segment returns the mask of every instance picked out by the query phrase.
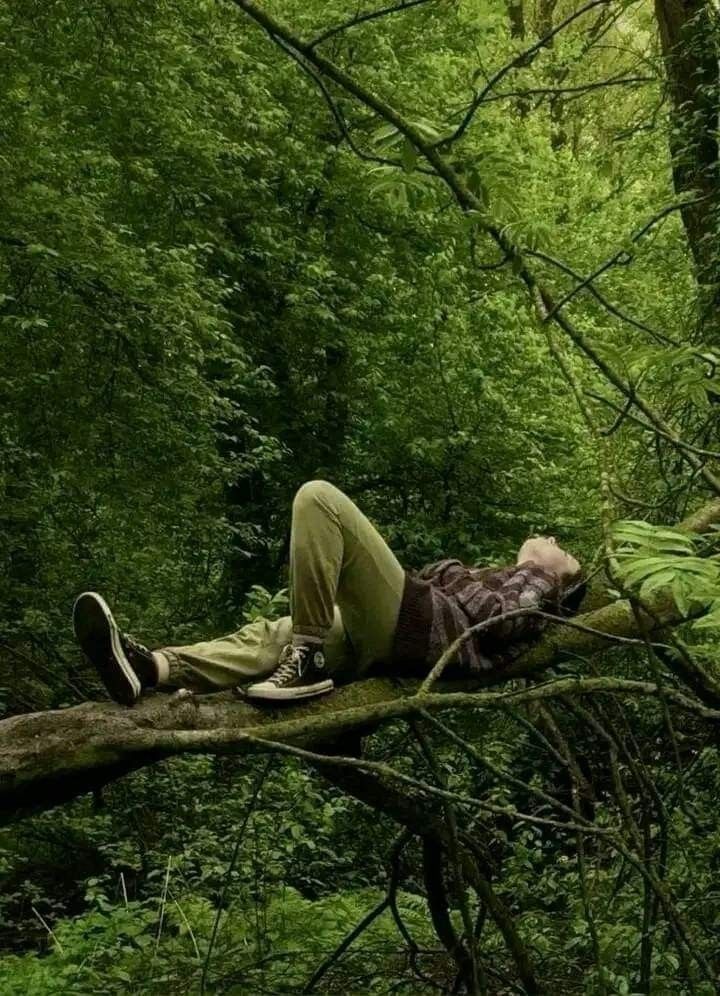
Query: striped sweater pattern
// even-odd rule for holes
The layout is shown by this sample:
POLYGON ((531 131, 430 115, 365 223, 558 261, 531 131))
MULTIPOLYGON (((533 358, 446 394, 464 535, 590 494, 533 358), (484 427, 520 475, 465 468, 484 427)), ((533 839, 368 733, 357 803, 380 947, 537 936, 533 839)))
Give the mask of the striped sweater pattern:
MULTIPOLYGON (((562 590, 557 576, 531 561, 499 568, 468 568, 457 560, 447 559, 426 566, 418 572, 406 572, 404 591, 394 640, 393 663, 405 673, 425 674, 449 645, 470 627, 514 610, 536 608, 557 611, 562 590)), ((466 640, 445 672, 447 677, 472 676, 509 663, 521 654, 545 629, 545 620, 531 615, 502 620, 466 640)))

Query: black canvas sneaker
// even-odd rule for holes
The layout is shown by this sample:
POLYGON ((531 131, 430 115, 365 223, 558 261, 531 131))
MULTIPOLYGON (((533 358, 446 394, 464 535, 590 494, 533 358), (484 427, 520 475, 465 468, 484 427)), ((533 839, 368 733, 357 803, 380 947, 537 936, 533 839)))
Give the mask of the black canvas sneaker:
POLYGON ((73 625, 76 638, 86 656, 93 665, 112 699, 120 704, 131 706, 140 696, 144 688, 157 684, 157 669, 153 656, 149 650, 119 629, 105 600, 96 592, 84 592, 76 599, 73 609, 73 625))
POLYGON ((247 698, 266 700, 295 700, 317 696, 331 691, 334 687, 333 680, 326 675, 324 654, 320 645, 299 645, 287 644, 281 652, 277 668, 270 677, 263 681, 251 684, 242 690, 247 698))

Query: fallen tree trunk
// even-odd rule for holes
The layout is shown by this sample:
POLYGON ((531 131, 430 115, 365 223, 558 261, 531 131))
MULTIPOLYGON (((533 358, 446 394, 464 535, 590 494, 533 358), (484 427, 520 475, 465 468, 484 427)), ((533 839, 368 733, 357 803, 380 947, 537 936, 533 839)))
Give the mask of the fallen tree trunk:
MULTIPOLYGON (((512 678, 538 675, 564 657, 588 657, 608 647, 613 639, 637 637, 637 621, 629 602, 619 601, 578 617, 574 622, 585 628, 554 627, 540 643, 511 666, 457 692, 458 686, 414 699, 415 683, 398 681, 398 676, 367 679, 336 690, 329 696, 290 708, 258 708, 227 692, 201 696, 152 694, 130 709, 107 702, 91 702, 66 709, 18 715, 0 722, 0 824, 30 812, 50 808, 101 786, 125 774, 169 757, 185 753, 237 753, 270 748, 268 742, 304 747, 329 743, 345 734, 370 728, 389 720, 415 714, 417 709, 488 708, 507 700, 506 693, 477 691, 479 686, 505 684, 512 678)), ((570 680, 514 693, 514 701, 538 699, 550 694, 582 694, 606 690, 629 694, 657 694, 653 683, 605 679, 570 680)), ((680 705, 715 719, 714 710, 720 707, 720 683, 690 660, 671 664, 700 701, 671 692, 680 705)), ((701 532, 720 519, 720 500, 714 499, 683 521, 679 528, 701 532)), ((651 606, 656 625, 671 626, 682 620, 673 602, 660 593, 651 606)))
MULTIPOLYGON (((373 678, 340 688, 327 697, 289 708, 257 708, 227 692, 203 696, 152 694, 130 710, 111 703, 87 703, 67 709, 19 715, 0 722, 0 823, 34 810, 50 808, 144 766, 183 753, 239 753, 272 747, 268 742, 305 747, 329 742, 344 734, 415 713, 417 709, 488 708, 507 701, 508 693, 477 691, 479 684, 496 685, 515 677, 537 675, 566 656, 589 656, 608 647, 608 639, 636 636, 637 624, 628 602, 618 602, 579 617, 574 622, 590 629, 555 628, 534 648, 502 673, 490 673, 482 683, 476 683, 415 698, 416 685, 389 677, 373 678)), ((537 699, 550 694, 583 694, 605 690, 631 694, 657 694, 657 687, 651 683, 606 679, 570 679, 513 693, 513 702, 537 699)), ((720 685, 699 668, 693 673, 681 675, 706 704, 672 692, 679 704, 714 719, 714 707, 720 706, 720 685)), ((662 625, 673 625, 681 620, 676 608, 666 599, 659 598, 652 607, 662 625)), ((713 502, 705 510, 704 526, 711 508, 713 519, 720 516, 720 502, 713 502)))

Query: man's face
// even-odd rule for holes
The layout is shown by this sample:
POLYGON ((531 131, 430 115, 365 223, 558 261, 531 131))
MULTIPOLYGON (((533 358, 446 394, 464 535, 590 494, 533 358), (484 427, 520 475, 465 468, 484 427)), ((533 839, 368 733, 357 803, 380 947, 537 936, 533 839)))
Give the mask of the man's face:
POLYGON ((557 574, 562 582, 568 582, 580 573, 580 565, 576 559, 562 549, 557 543, 555 537, 535 536, 525 541, 518 552, 516 563, 520 564, 531 560, 544 568, 557 574))

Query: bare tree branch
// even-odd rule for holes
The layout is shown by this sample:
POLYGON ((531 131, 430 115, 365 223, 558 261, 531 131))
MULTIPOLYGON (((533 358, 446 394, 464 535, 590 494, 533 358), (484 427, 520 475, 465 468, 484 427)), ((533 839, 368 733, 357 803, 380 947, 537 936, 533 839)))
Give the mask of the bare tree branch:
POLYGON ((584 289, 588 291, 610 314, 648 334, 654 339, 666 345, 677 347, 678 342, 665 334, 657 331, 623 311, 607 299, 595 286, 593 280, 583 276, 568 265, 554 256, 539 250, 526 249, 526 254, 547 262, 578 281, 578 287, 572 290, 584 289))
MULTIPOLYGON (((549 321, 580 291, 586 288, 605 272, 614 266, 623 265, 628 265, 634 258, 631 252, 624 248, 619 250, 606 260, 561 299, 553 304, 545 316, 544 320, 549 321)), ((686 204, 686 200, 666 206, 655 214, 636 232, 630 238, 630 242, 637 243, 647 232, 673 212, 682 210, 686 204)))
POLYGON ((720 452, 701 448, 681 440, 675 440, 665 432, 657 428, 630 411, 630 398, 627 405, 619 406, 610 399, 596 392, 586 391, 588 396, 610 408, 617 413, 619 418, 628 419, 643 429, 652 433, 657 436, 690 453, 708 457, 716 460, 720 459, 720 452))
POLYGON ((508 91, 485 97, 484 102, 489 103, 511 98, 523 98, 531 96, 556 96, 564 94, 572 94, 578 97, 595 90, 618 86, 643 84, 658 81, 656 77, 648 76, 630 76, 632 77, 614 78, 572 86, 540 87, 508 91))
POLYGON ((626 381, 598 351, 588 338, 561 313, 554 309, 552 297, 538 284, 533 275, 527 268, 523 268, 520 275, 534 296, 541 317, 546 320, 550 311, 554 311, 554 321, 605 377, 626 398, 632 398, 634 404, 647 418, 660 435, 665 437, 688 464, 710 487, 716 495, 720 495, 720 479, 705 463, 700 457, 685 448, 682 438, 678 432, 664 420, 660 414, 639 394, 634 386, 626 381))
POLYGON ((296 50, 282 39, 278 38, 276 42, 296 63, 318 88, 330 111, 336 123, 341 134, 354 154, 363 161, 402 168, 402 163, 366 152, 355 143, 341 110, 333 99, 321 76, 314 69, 296 50))
POLYGON ((596 7, 608 5, 613 0, 591 0, 567 17, 532 45, 522 51, 492 75, 483 88, 477 94, 468 107, 460 124, 454 132, 448 137, 440 140, 436 145, 445 149, 460 139, 470 125, 477 110, 497 84, 513 69, 521 65, 525 65, 561 31, 581 16, 596 7))
MULTIPOLYGON (((449 832, 443 817, 443 809, 428 800, 420 802, 405 792, 401 792, 386 781, 366 773, 348 768, 338 769, 319 767, 319 771, 336 786, 377 811, 384 813, 439 850, 449 845, 449 832)), ((510 910, 503 900, 497 895, 490 882, 487 858, 476 830, 472 834, 460 833, 460 857, 463 875, 484 904, 502 936, 515 964, 519 980, 528 994, 541 994, 544 990, 538 980, 526 946, 521 937, 510 910)))
POLYGON ((329 970, 342 956, 365 930, 383 913, 393 905, 398 887, 400 857, 405 846, 413 835, 407 830, 403 830, 396 838, 391 847, 388 855, 391 869, 391 873, 388 888, 386 894, 376 905, 343 939, 335 949, 320 965, 315 971, 302 990, 303 994, 308 994, 314 991, 315 987, 329 970))
MULTIPOLYGON (((571 696, 589 696, 610 692, 620 695, 656 697, 662 694, 673 705, 714 723, 720 720, 720 710, 676 689, 659 689, 655 682, 607 678, 564 678, 512 692, 450 691, 415 697, 411 690, 388 679, 370 679, 337 690, 327 699, 294 708, 290 719, 273 709, 259 710, 222 692, 207 696, 151 695, 131 710, 107 703, 88 703, 68 709, 20 715, 0 722, 0 822, 6 822, 28 811, 49 808, 149 764, 183 753, 239 754, 261 750, 280 750, 283 743, 294 750, 297 744, 326 743, 351 730, 363 730, 391 720, 416 715, 421 708, 431 712, 453 709, 502 709, 524 703, 571 696)), ((529 654, 525 670, 538 672, 537 660, 548 654, 544 666, 556 657, 560 646, 573 647, 567 636, 565 641, 544 641, 544 647, 536 650, 535 666, 529 654)), ((596 612, 618 627, 635 625, 631 609, 614 604, 596 612)), ((491 676, 495 682, 509 679, 509 669, 491 676)), ((575 633, 590 645, 595 637, 575 633)))
MULTIPOLYGON (((487 993, 487 983, 484 972, 478 958, 474 938, 474 931, 462 867, 457 815, 454 805, 447 800, 444 804, 444 810, 449 836, 448 852, 453 868, 460 897, 460 905, 465 937, 465 945, 455 934, 447 918, 448 931, 446 935, 450 938, 448 949, 456 961, 460 974, 464 978, 467 991, 474 996, 487 993)), ((418 741, 422 752, 436 782, 443 790, 448 786, 441 767, 437 760, 430 740, 417 723, 413 721, 412 726, 418 741)), ((430 855, 430 863, 436 868, 442 884, 442 863, 437 861, 437 855, 430 855)), ((428 880, 428 870, 426 861, 426 883, 428 880)))

